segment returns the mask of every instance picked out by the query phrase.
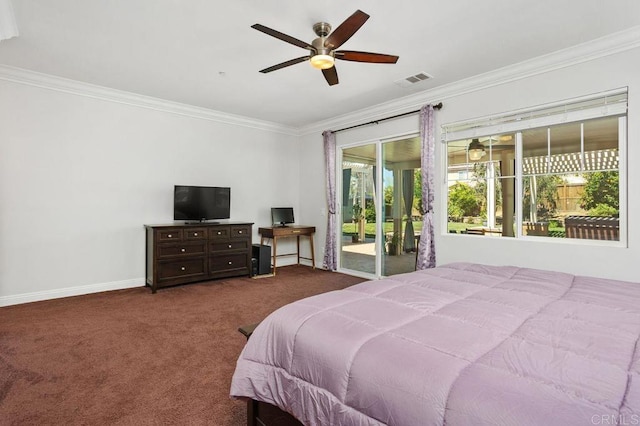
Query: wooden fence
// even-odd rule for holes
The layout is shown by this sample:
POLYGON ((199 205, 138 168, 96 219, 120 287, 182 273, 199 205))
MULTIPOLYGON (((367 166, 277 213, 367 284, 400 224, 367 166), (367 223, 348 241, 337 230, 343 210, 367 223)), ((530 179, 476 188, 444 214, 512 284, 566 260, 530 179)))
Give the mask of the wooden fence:
POLYGON ((567 216, 564 221, 565 222, 566 238, 592 239, 595 240, 606 240, 619 241, 619 219, 616 217, 567 216))

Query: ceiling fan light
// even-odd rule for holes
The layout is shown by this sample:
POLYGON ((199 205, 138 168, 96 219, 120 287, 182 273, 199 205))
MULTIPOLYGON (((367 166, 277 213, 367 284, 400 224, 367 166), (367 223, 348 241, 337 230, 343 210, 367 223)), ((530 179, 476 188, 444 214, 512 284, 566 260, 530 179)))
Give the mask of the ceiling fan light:
POLYGON ((334 57, 330 55, 324 54, 317 54, 310 58, 310 62, 311 66, 317 69, 326 69, 330 68, 334 66, 334 57))

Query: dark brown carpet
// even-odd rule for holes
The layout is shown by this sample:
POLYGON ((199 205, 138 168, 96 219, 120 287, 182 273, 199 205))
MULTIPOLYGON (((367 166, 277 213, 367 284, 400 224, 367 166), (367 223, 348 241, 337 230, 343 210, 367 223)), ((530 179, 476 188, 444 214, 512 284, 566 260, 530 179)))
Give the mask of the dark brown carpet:
POLYGON ((0 308, 0 425, 21 425, 27 424, 48 425, 90 424, 147 425, 173 424, 246 425, 245 403, 229 399, 230 380, 245 339, 236 329, 242 325, 258 322, 278 307, 305 297, 350 286, 364 279, 300 266, 279 268, 277 277, 256 279, 236 278, 162 289, 153 295, 148 288, 129 289, 0 308))

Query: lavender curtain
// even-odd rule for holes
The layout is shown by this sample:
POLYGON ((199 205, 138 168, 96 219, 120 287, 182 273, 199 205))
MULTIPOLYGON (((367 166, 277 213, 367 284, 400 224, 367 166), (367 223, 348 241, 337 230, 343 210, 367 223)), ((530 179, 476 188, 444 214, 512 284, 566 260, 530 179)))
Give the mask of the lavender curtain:
POLYGON ((324 258, 323 263, 323 267, 328 270, 333 271, 337 270, 337 252, 336 229, 336 197, 335 174, 335 164, 336 150, 335 133, 330 131, 323 132, 326 177, 326 192, 328 207, 328 218, 324 258))
POLYGON ((434 167, 435 137, 434 139, 433 119, 434 111, 433 106, 429 104, 421 108, 420 113, 421 162, 422 203, 423 207, 423 223, 418 250, 418 254, 416 265, 417 270, 432 268, 436 266, 436 255, 434 239, 433 208, 435 184, 434 167))
POLYGON ((414 169, 402 170, 402 183, 405 212, 408 218, 406 224, 404 238, 404 252, 415 251, 415 240, 414 229, 412 219, 412 212, 414 193, 414 169))

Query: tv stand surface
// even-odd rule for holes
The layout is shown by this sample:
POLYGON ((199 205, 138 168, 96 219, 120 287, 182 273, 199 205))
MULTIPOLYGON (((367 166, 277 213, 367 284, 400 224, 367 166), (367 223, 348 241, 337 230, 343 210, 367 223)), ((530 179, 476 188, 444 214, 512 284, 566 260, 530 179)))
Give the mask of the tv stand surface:
POLYGON ((252 250, 252 223, 244 222, 217 223, 205 222, 206 223, 187 224, 146 225, 146 284, 155 293, 158 288, 226 277, 250 275, 252 250))

